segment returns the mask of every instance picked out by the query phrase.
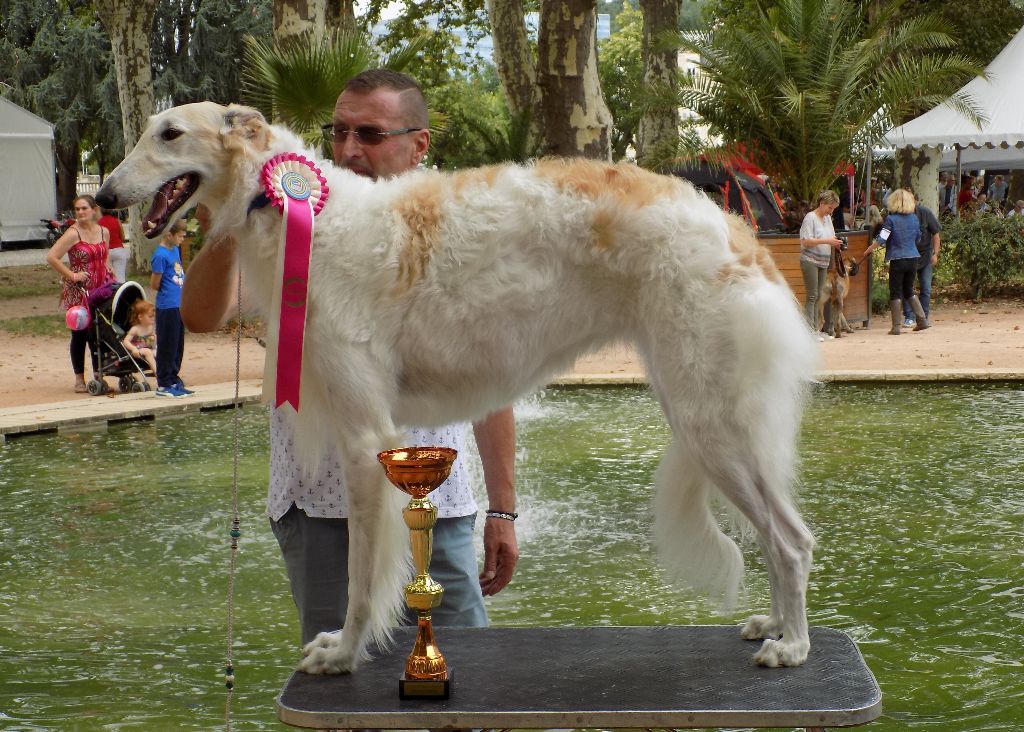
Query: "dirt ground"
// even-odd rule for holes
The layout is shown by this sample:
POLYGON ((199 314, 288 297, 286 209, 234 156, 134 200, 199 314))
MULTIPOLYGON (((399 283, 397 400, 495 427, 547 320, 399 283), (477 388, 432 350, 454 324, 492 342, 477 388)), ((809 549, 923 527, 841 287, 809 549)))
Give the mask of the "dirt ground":
MULTIPOLYGON (((946 370, 961 369, 1024 369, 1024 300, 1000 300, 980 304, 951 303, 935 305, 933 314, 934 328, 919 333, 907 332, 897 338, 887 335, 888 321, 876 316, 867 330, 856 326, 856 332, 841 339, 822 343, 823 369, 837 371, 866 371, 882 369, 946 370)), ((73 393, 67 338, 58 337, 20 337, 0 330, 0 408, 95 397, 73 393)), ((182 377, 190 386, 233 381, 235 365, 235 342, 232 333, 187 334, 182 377)), ((579 360, 574 374, 639 375, 644 371, 635 353, 627 347, 614 347, 579 360)), ((0 319, 50 314, 59 319, 56 294, 0 301, 0 319)), ((264 350, 253 337, 242 339, 241 378, 261 378, 264 350)))

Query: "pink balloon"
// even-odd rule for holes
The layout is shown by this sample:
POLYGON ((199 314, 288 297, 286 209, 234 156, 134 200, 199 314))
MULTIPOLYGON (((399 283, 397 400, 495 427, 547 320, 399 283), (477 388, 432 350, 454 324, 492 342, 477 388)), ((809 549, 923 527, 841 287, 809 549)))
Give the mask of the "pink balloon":
POLYGON ((67 327, 72 330, 79 331, 86 329, 89 325, 91 320, 89 309, 81 305, 76 305, 68 309, 65 316, 67 327))

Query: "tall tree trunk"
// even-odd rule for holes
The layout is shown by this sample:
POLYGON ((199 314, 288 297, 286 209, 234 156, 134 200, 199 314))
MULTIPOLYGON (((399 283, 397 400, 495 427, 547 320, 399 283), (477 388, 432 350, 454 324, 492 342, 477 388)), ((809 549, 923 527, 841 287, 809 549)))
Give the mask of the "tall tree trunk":
POLYGON ((77 136, 68 134, 60 137, 60 141, 55 146, 55 157, 57 172, 57 191, 56 202, 58 214, 67 211, 71 211, 73 200, 77 194, 76 188, 80 150, 79 140, 77 136))
POLYGON ((356 30, 356 25, 354 7, 354 0, 327 0, 326 5, 325 20, 325 24, 328 29, 335 29, 346 32, 352 32, 356 30))
MULTIPOLYGON (((154 108, 149 42, 157 0, 96 0, 96 9, 111 41, 111 51, 114 62, 122 120, 125 154, 132 150, 154 108)), ((130 208, 129 223, 132 245, 131 250, 136 268, 146 269, 155 244, 145 239, 141 229, 142 211, 140 205, 130 208)))
POLYGON ((909 148, 896 149, 897 175, 899 187, 913 189, 921 204, 927 207, 937 214, 939 165, 941 158, 941 150, 935 147, 909 148))
POLYGON ((581 156, 605 160, 611 160, 610 131, 612 121, 610 112, 604 101, 597 72, 596 49, 596 0, 544 0, 542 4, 538 45, 538 82, 541 90, 543 119, 548 153, 565 156, 581 156))
POLYGON ((528 115, 531 124, 530 133, 531 141, 540 139, 542 132, 540 121, 541 94, 538 86, 534 61, 526 30, 522 0, 487 0, 486 4, 494 45, 494 60, 510 114, 514 118, 520 115, 528 115))
POLYGON ((275 40, 279 41, 308 32, 313 33, 315 37, 321 37, 324 31, 326 20, 327 0, 274 0, 273 25, 273 31, 275 40))
MULTIPOLYGON (((678 70, 677 52, 674 48, 664 49, 658 48, 659 37, 668 32, 676 33, 682 0, 639 0, 643 16, 642 57, 644 70, 643 83, 645 88, 658 87, 673 87, 678 70)), ((648 111, 640 120, 638 135, 638 156, 640 163, 648 167, 661 168, 670 163, 679 146, 679 112, 673 104, 668 103, 664 107, 648 111)))

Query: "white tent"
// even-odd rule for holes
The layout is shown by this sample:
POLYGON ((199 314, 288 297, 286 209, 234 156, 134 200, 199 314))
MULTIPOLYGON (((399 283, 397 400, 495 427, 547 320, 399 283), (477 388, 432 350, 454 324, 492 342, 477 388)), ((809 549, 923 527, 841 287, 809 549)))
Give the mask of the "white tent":
POLYGON ((947 106, 939 106, 888 133, 885 142, 894 147, 944 147, 941 168, 948 169, 956 166, 956 147, 961 148, 961 164, 963 168, 977 169, 984 168, 993 169, 1024 168, 1024 95, 1021 91, 1021 84, 1024 79, 1024 27, 985 69, 988 79, 975 78, 962 89, 962 93, 970 96, 988 120, 980 129, 960 114, 947 106))
POLYGON ((46 230, 39 219, 55 217, 56 191, 53 125, 0 96, 0 247, 7 242, 34 240, 45 240, 46 230))

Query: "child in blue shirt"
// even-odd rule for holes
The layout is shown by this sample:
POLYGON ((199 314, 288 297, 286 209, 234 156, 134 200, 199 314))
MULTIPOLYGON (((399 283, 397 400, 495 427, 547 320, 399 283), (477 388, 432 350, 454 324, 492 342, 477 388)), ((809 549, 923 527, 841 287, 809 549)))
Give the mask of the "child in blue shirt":
POLYGON ((184 241, 185 227, 184 221, 178 220, 163 233, 160 244, 156 249, 151 260, 152 273, 149 287, 155 292, 157 348, 156 355, 157 396, 178 398, 188 396, 194 393, 186 388, 179 375, 184 349, 184 326, 180 315, 181 293, 185 276, 180 254, 180 244, 184 241))

